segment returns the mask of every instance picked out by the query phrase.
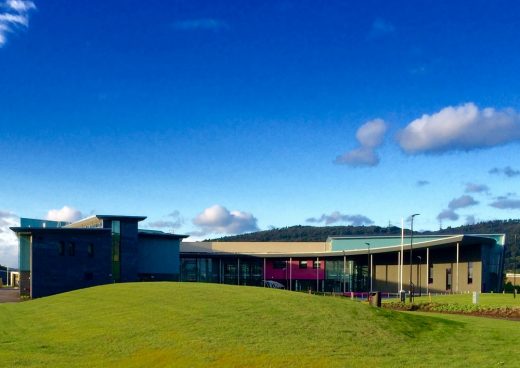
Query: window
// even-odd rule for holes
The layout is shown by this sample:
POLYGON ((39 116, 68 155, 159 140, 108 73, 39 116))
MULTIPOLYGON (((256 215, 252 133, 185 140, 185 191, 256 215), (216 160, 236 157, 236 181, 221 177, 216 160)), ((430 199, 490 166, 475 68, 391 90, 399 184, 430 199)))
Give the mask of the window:
POLYGON ((58 247, 58 252, 60 256, 63 256, 65 253, 65 243, 62 241, 60 241, 58 247))
POLYGON ((71 241, 68 245, 68 252, 69 256, 74 256, 75 254, 75 244, 72 242, 71 241))
POLYGON ((305 261, 299 261, 299 268, 302 269, 307 269, 307 263, 309 262, 305 261))
POLYGON ((468 284, 472 284, 473 282, 473 262, 468 262, 468 267, 467 282, 468 284))
POLYGON ((446 269, 446 290, 448 291, 452 289, 452 272, 451 268, 447 268, 449 269, 446 269))
POLYGON ((313 262, 313 269, 319 269, 320 267, 320 262, 316 260, 314 261, 313 262))
POLYGON ((94 244, 90 243, 89 243, 87 247, 87 252, 89 257, 92 258, 94 255, 94 244))
POLYGON ((430 263, 429 266, 428 279, 428 283, 431 284, 433 283, 433 272, 434 268, 432 263, 430 263))
POLYGON ((273 264, 273 269, 285 269, 286 267, 286 261, 274 261, 273 264))

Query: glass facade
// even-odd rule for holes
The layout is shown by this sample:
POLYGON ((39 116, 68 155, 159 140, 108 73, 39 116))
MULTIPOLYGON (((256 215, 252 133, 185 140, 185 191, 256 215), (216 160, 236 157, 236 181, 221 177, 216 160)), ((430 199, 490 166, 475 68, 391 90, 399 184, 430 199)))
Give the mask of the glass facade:
POLYGON ((120 258, 121 242, 121 238, 120 221, 112 221, 111 227, 112 231, 112 277, 115 282, 119 282, 121 277, 121 265, 120 258))
MULTIPOLYGON (((264 259, 253 257, 238 257, 224 256, 202 257, 181 255, 180 266, 180 281, 191 282, 201 282, 220 283, 234 285, 262 286, 264 275, 264 259)), ((310 268, 312 264, 308 261, 295 260, 293 271, 292 290, 301 291, 309 290, 341 293, 350 291, 359 292, 367 291, 369 287, 368 267, 364 258, 358 260, 340 257, 326 258, 323 276, 316 278, 299 279, 296 275, 298 269, 302 269, 301 265, 304 264, 310 268)), ((274 260, 270 259, 272 270, 285 269, 289 260, 274 260)), ((288 288, 290 284, 288 279, 277 280, 288 288)))
POLYGON ((180 274, 180 281, 222 283, 236 285, 247 285, 258 286, 262 285, 263 275, 263 270, 262 259, 256 258, 243 258, 223 257, 219 258, 213 257, 181 257, 180 274))

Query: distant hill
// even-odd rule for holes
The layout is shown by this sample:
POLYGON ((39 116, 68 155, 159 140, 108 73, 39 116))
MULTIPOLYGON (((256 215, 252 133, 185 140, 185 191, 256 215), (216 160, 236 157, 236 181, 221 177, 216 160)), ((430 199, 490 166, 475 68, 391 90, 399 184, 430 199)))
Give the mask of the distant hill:
MULTIPOLYGON (((278 241, 324 241, 330 236, 349 236, 400 235, 401 228, 394 226, 387 227, 373 226, 325 226, 321 227, 296 225, 297 226, 286 227, 250 233, 224 237, 213 239, 207 239, 211 241, 234 242, 239 241, 259 242, 278 241)), ((469 234, 506 233, 505 262, 505 270, 513 270, 514 266, 514 260, 516 259, 518 269, 520 270, 520 219, 511 220, 498 220, 482 222, 471 225, 465 225, 457 227, 449 227, 437 231, 415 232, 413 234, 469 234), (514 234, 518 234, 518 243, 515 247, 514 240, 514 234)), ((409 230, 405 230, 405 234, 409 234, 409 230)))

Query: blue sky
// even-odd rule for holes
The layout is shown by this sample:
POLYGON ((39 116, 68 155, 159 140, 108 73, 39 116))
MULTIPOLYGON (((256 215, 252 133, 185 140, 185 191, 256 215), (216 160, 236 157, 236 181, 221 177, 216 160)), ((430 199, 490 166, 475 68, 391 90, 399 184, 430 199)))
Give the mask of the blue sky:
POLYGON ((401 218, 418 211, 417 229, 435 229, 482 220, 519 218, 520 202, 516 188, 520 182, 520 35, 519 4, 514 1, 426 1, 422 2, 344 1, 96 1, 85 2, 0 0, 0 262, 14 262, 16 239, 5 229, 23 217, 73 219, 93 213, 148 215, 145 226, 194 235, 193 239, 299 224, 399 224, 401 218))

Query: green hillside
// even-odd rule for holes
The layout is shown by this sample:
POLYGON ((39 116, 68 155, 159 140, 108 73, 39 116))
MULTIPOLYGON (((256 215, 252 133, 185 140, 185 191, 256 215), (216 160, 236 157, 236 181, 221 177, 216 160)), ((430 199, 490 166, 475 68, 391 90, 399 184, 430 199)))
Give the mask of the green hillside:
MULTIPOLYGON (((323 227, 297 225, 297 226, 286 227, 269 230, 212 239, 214 241, 324 241, 330 236, 370 236, 401 235, 401 228, 393 226, 386 227, 372 226, 321 226, 323 227)), ((506 233, 505 262, 505 269, 511 271, 514 267, 514 261, 516 260, 518 269, 520 270, 520 220, 517 219, 513 220, 498 220, 482 222, 475 224, 456 227, 449 227, 437 231, 415 232, 413 234, 455 234, 468 233, 477 234, 502 233, 506 233), (514 234, 518 235, 518 244, 514 245, 514 234)), ((408 229, 405 233, 409 234, 408 229)))
POLYGON ((377 309, 344 298, 323 297, 280 290, 195 283, 127 283, 86 289, 21 303, 0 305, 0 365, 7 367, 202 367, 358 367, 366 366, 389 367, 480 367, 513 366, 518 363, 517 356, 512 354, 520 340, 520 328, 517 322, 458 316, 424 316, 377 309))

